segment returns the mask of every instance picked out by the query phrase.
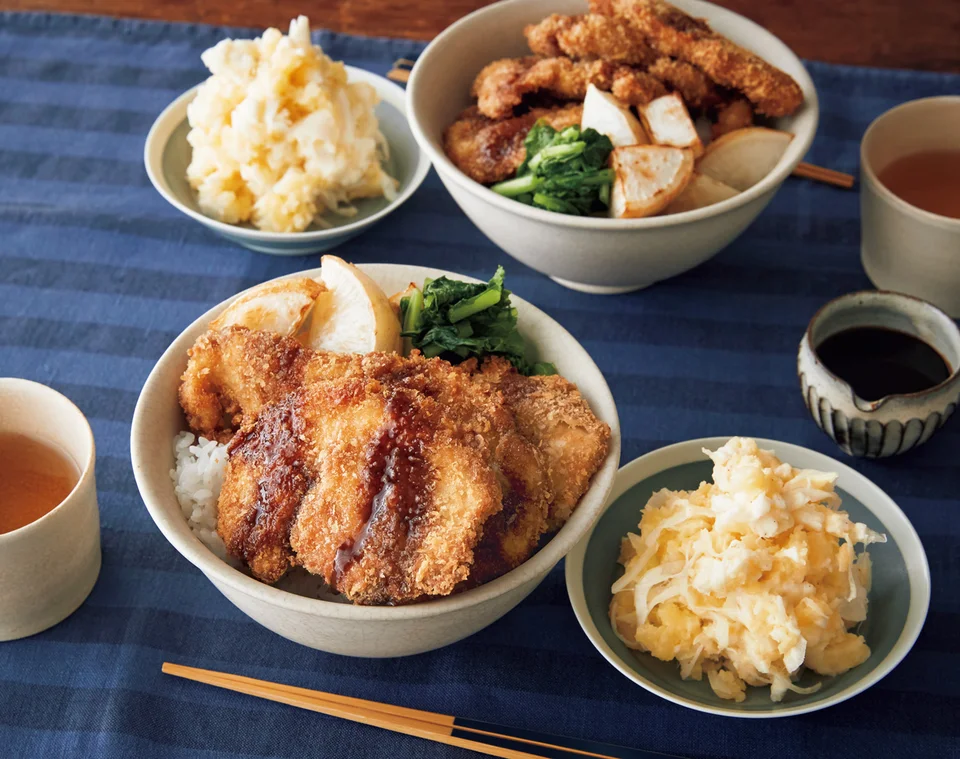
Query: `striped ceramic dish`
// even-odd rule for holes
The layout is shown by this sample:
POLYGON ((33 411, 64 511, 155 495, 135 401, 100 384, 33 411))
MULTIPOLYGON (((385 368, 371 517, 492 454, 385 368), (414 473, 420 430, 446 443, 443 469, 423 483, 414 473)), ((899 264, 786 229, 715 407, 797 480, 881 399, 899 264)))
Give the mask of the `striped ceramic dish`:
POLYGON ((900 454, 926 442, 953 414, 960 398, 960 329, 946 314, 925 301, 897 293, 865 291, 844 295, 826 304, 812 319, 801 342, 798 357, 798 372, 804 400, 816 423, 849 455, 877 458, 900 454), (829 371, 819 359, 816 349, 826 338, 842 330, 867 326, 877 326, 908 333, 933 346, 954 371, 945 381, 923 392, 887 396, 878 400, 868 401, 858 397, 849 384, 829 371))

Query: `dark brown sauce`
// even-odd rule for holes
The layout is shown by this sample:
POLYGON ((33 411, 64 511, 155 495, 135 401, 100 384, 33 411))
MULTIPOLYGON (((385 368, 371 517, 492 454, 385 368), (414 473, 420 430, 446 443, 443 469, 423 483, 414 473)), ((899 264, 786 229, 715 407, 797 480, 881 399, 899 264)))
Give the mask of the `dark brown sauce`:
POLYGON ((230 456, 239 455, 256 467, 259 475, 257 502, 247 511, 242 525, 231 537, 228 549, 232 554, 249 561, 269 547, 289 545, 289 536, 299 505, 311 482, 304 470, 301 437, 305 424, 298 410, 299 395, 292 394, 279 403, 266 409, 253 427, 239 431, 231 441, 228 450, 230 456))
POLYGON ((950 376, 951 368, 940 354, 924 341, 903 332, 879 327, 855 327, 831 335, 816 347, 816 353, 828 370, 851 385, 855 393, 864 400, 873 401, 891 395, 921 392, 939 384, 950 376))
POLYGON ((0 534, 7 533, 25 526, 37 520, 58 506, 70 493, 76 485, 80 476, 78 468, 68 456, 53 445, 24 435, 12 433, 0 433, 0 534))
POLYGON ((336 553, 334 571, 335 583, 339 587, 344 576, 363 555, 375 538, 382 544, 391 546, 391 552, 396 555, 403 551, 410 531, 417 521, 425 496, 422 479, 424 470, 423 443, 415 410, 404 391, 399 391, 389 399, 386 409, 387 420, 365 450, 367 464, 363 476, 366 504, 362 514, 362 525, 355 535, 341 544, 336 553))

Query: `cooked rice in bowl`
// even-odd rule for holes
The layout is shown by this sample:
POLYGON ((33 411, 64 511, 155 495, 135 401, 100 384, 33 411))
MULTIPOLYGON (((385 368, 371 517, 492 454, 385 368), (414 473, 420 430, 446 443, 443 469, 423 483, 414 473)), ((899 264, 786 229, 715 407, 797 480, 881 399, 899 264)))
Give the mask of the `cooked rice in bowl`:
MULTIPOLYGON (((249 571, 242 562, 228 554, 224 542, 217 532, 218 502, 228 458, 228 445, 182 430, 174 439, 175 468, 169 471, 182 513, 194 535, 219 558, 235 568, 249 575, 249 571)), ((321 578, 296 566, 274 585, 278 588, 297 595, 329 601, 348 603, 346 599, 329 588, 321 578)))

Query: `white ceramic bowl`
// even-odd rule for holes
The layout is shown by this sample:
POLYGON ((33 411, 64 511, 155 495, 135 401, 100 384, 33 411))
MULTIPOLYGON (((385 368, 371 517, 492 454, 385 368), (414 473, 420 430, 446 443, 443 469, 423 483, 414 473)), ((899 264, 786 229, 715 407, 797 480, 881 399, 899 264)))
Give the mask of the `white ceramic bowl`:
POLYGON ((661 448, 630 462, 620 470, 608 505, 588 535, 568 554, 566 562, 566 585, 576 616, 588 638, 607 661, 629 679, 658 696, 685 707, 722 716, 761 718, 791 716, 819 710, 843 701, 867 689, 892 671, 911 649, 923 626, 930 600, 930 574, 923 546, 908 518, 885 492, 852 468, 818 452, 783 442, 758 439, 759 445, 794 466, 838 473, 837 487, 850 517, 886 534, 889 541, 868 547, 873 563, 873 578, 866 621, 857 628, 871 648, 871 656, 862 664, 837 677, 823 677, 807 671, 800 680, 802 687, 821 682, 820 690, 810 694, 787 693, 780 703, 770 701, 768 688, 748 688, 746 700, 740 704, 718 698, 705 681, 682 680, 677 662, 661 662, 649 654, 630 650, 616 636, 609 621, 610 586, 619 574, 617 560, 622 537, 629 531, 636 532, 643 506, 653 492, 661 488, 692 489, 711 477, 712 464, 702 452, 703 447, 714 450, 728 441, 728 436, 692 440, 661 448))
POLYGON ((569 216, 534 208, 499 195, 466 176, 446 157, 442 145, 442 132, 469 103, 469 86, 482 67, 495 59, 530 54, 521 30, 527 24, 536 23, 552 13, 574 14, 587 12, 584 0, 506 0, 474 12, 448 28, 427 47, 413 69, 407 89, 408 113, 413 133, 456 202, 485 235, 512 256, 570 288, 593 293, 616 293, 636 290, 695 267, 728 245, 758 216, 810 147, 818 122, 818 101, 813 82, 799 59, 780 40, 750 20, 719 6, 697 0, 674 0, 675 4, 694 16, 705 18, 717 32, 752 50, 793 77, 804 91, 806 103, 794 116, 777 120, 776 127, 796 134, 783 157, 771 173, 753 187, 731 199, 706 208, 674 215, 641 219, 612 219, 569 216))
POLYGON ((364 199, 355 203, 358 212, 353 218, 326 214, 323 219, 334 226, 325 229, 315 225, 300 233, 278 233, 261 231, 249 224, 233 225, 210 218, 200 211, 196 193, 186 181, 186 171, 192 156, 192 149, 188 142, 187 106, 195 98, 197 87, 192 88, 173 101, 160 115, 149 131, 144 148, 144 161, 147 173, 156 190, 173 206, 214 232, 240 245, 259 252, 277 255, 300 255, 332 249, 367 229, 403 204, 423 182, 430 168, 428 157, 418 148, 407 123, 403 90, 385 78, 358 68, 346 66, 349 81, 369 83, 377 92, 381 101, 375 108, 380 127, 390 148, 390 155, 385 164, 386 171, 399 181, 398 195, 392 202, 382 198, 364 199))
MULTIPOLYGON (((186 426, 177 398, 178 381, 186 366, 188 349, 230 301, 217 305, 190 325, 167 349, 147 379, 135 410, 131 433, 131 457, 137 484, 147 509, 165 537, 189 561, 199 568, 229 600, 253 619, 282 636, 312 648, 340 654, 369 657, 403 656, 432 650, 463 638, 494 622, 525 598, 588 530, 602 510, 614 482, 620 454, 620 430, 615 404, 605 379, 586 351, 567 331, 540 310, 512 294, 512 301, 518 309, 520 330, 537 356, 554 362, 562 375, 576 383, 598 417, 611 426, 610 452, 570 520, 540 551, 518 568, 485 585, 446 598, 398 607, 357 606, 301 596, 261 583, 218 558, 193 535, 181 513, 169 474, 174 462, 172 439, 186 426)), ((424 267, 382 264, 359 266, 389 294, 405 288, 410 283, 445 275, 465 279, 459 275, 424 267)), ((319 276, 320 268, 296 275, 319 276)))

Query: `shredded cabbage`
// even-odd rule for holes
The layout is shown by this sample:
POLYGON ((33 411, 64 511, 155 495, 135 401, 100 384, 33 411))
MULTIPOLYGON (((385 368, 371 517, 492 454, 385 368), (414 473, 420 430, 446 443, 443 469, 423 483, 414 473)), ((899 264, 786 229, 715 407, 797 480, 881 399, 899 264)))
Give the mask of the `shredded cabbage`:
POLYGON ((795 684, 805 667, 824 675, 837 675, 865 661, 871 652, 862 637, 849 629, 866 619, 872 563, 866 549, 857 554, 853 547, 886 541, 885 536, 849 519, 835 490, 836 474, 794 468, 747 438, 733 438, 715 452, 704 451, 714 462, 713 483, 702 483, 695 492, 661 490, 653 494, 644 508, 638 534, 627 535, 621 554, 625 574, 612 585, 611 620, 617 634, 628 646, 680 664, 683 679, 701 679, 705 672, 712 689, 720 697, 742 702, 748 685, 769 686, 771 700, 780 701, 788 691, 808 694, 821 686, 802 688, 795 684))

